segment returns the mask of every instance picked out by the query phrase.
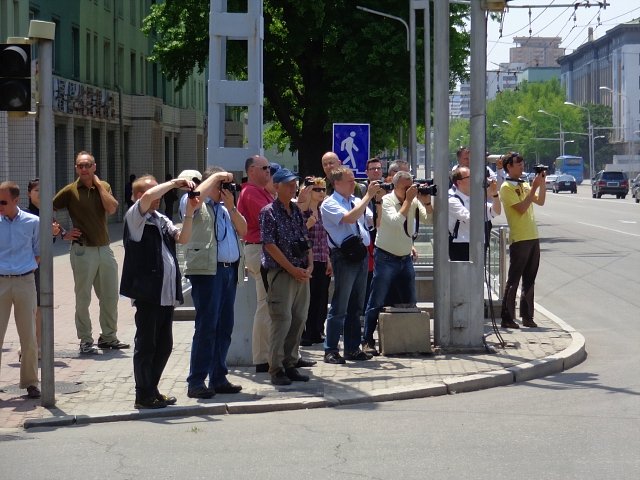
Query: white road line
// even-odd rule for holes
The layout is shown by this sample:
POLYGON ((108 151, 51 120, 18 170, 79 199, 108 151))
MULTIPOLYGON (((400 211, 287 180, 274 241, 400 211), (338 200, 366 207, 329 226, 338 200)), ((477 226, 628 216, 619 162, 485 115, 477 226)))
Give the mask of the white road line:
POLYGON ((601 226, 600 225, 596 225, 583 222, 576 222, 579 224, 592 227, 599 228, 610 231, 622 234, 636 237, 640 237, 640 234, 636 234, 622 231, 615 229, 610 228, 601 226))

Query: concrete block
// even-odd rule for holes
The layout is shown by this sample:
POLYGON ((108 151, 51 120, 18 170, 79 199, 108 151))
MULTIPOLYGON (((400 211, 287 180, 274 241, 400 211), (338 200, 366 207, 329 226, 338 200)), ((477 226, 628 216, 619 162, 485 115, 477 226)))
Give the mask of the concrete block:
POLYGON ((586 359, 587 355, 585 348, 585 339, 583 335, 575 331, 571 333, 572 341, 570 345, 564 350, 548 357, 549 358, 561 358, 563 362, 563 369, 565 370, 573 367, 581 363, 586 359))
POLYGON ((499 386, 505 386, 514 383, 514 373, 504 369, 480 374, 468 375, 462 377, 448 378, 442 379, 450 394, 459 393, 491 388, 499 386))
POLYGON ((74 424, 77 418, 73 415, 63 415, 63 416, 44 418, 27 418, 23 425, 24 429, 37 428, 45 428, 65 426, 69 426, 74 424))
POLYGON ((561 372, 563 369, 563 359, 550 356, 545 358, 533 360, 532 361, 517 365, 506 369, 514 374, 516 382, 521 382, 543 377, 561 372))
POLYGON ((379 318, 379 332, 381 353, 384 355, 404 353, 431 353, 430 332, 430 318, 428 312, 409 312, 405 313, 397 312, 391 313, 381 312, 379 318))
POLYGON ((329 406, 329 402, 323 398, 294 398, 290 399, 284 399, 265 401, 239 402, 231 403, 227 403, 227 412, 230 414, 238 414, 259 413, 294 410, 318 408, 324 408, 329 406))

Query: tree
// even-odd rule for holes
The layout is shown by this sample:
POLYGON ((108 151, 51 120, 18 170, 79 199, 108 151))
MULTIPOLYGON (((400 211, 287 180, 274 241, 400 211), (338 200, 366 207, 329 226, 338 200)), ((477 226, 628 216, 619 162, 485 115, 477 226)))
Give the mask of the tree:
MULTIPOLYGON (((357 10, 354 2, 347 0, 264 0, 265 37, 264 44, 264 90, 265 100, 264 121, 274 123, 265 138, 280 146, 288 142, 291 150, 299 152, 300 170, 303 174, 321 173, 319 158, 331 147, 331 123, 351 122, 371 124, 371 146, 373 152, 394 144, 398 126, 408 126, 409 106, 408 83, 408 56, 404 29, 397 23, 357 10)), ((208 63, 208 0, 167 0, 151 7, 151 12, 144 22, 144 31, 156 37, 152 60, 160 63, 166 77, 177 81, 179 89, 195 68, 201 72, 208 63)), ((469 7, 451 4, 451 83, 464 76, 468 54, 469 35, 462 26, 469 7)), ((366 6, 407 18, 409 3, 405 0, 367 0, 366 6)), ((242 62, 242 53, 230 52, 230 72, 237 78, 246 78, 246 69, 242 62)), ((229 10, 238 9, 242 1, 229 0, 229 10)), ((422 34, 419 28, 415 37, 421 40, 422 34)), ((419 70, 417 84, 422 84, 420 78, 423 72, 419 70)))

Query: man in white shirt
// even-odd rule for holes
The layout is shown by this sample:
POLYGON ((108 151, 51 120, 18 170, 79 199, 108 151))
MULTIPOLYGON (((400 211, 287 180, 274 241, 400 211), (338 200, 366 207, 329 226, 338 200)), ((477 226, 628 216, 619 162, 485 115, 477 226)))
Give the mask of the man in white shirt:
POLYGON ((418 194, 418 188, 409 172, 399 171, 393 177, 394 190, 382 198, 381 218, 375 241, 373 278, 371 285, 371 291, 365 314, 365 324, 363 350, 366 354, 378 355, 373 337, 380 311, 384 304, 390 288, 393 284, 401 285, 399 303, 416 304, 415 275, 411 252, 418 228, 418 222, 433 223, 430 216, 433 212, 430 194, 418 194))
MULTIPOLYGON (((470 196, 471 184, 470 171, 468 167, 461 166, 454 169, 452 176, 453 185, 449 192, 448 202, 449 206, 449 258, 453 261, 469 261, 470 221, 470 196)), ((496 180, 490 180, 486 192, 485 225, 501 213, 501 207, 496 180)))

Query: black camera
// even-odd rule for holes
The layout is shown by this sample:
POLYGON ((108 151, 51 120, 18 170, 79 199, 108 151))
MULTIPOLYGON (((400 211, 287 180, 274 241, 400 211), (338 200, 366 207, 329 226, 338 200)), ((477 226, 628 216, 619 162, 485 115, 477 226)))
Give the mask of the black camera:
POLYGON ((241 190, 241 186, 234 183, 228 182, 223 182, 221 185, 221 189, 227 190, 233 193, 238 192, 241 190))
POLYGON ((304 258, 307 254, 308 251, 311 247, 311 242, 304 239, 300 239, 293 242, 291 246, 291 250, 294 257, 299 258, 304 258))
POLYGON ((546 165, 541 164, 534 166, 534 171, 536 175, 545 172, 546 175, 548 168, 546 165))
POLYGON ((426 179, 424 180, 415 180, 415 184, 416 184, 418 189, 418 193, 422 195, 426 195, 437 196, 437 187, 434 183, 433 179, 426 179))
POLYGON ((305 187, 314 185, 314 182, 313 177, 305 177, 304 181, 304 185, 305 187))
POLYGON ((192 190, 187 192, 187 195, 189 199, 193 199, 200 196, 200 193, 201 192, 192 190))
POLYGON ((379 185, 384 191, 388 193, 394 190, 394 185, 395 184, 391 183, 380 182, 379 185))

